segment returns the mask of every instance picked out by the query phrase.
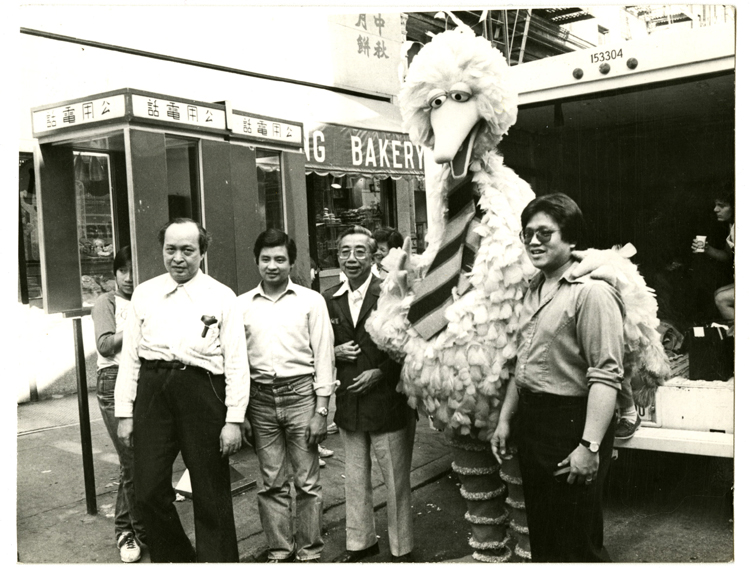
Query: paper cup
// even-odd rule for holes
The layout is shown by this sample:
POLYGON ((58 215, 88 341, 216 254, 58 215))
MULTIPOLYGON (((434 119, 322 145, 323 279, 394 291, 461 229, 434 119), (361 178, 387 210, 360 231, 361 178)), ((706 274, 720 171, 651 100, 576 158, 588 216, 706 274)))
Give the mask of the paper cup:
POLYGON ((699 235, 695 237, 695 239, 698 243, 697 247, 696 252, 704 252, 705 250, 706 242, 707 238, 708 237, 699 235))

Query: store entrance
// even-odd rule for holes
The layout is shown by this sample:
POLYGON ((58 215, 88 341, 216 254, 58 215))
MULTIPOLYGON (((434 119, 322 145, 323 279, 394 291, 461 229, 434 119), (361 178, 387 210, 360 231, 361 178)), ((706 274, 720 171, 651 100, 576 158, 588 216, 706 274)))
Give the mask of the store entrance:
POLYGON ((344 231, 353 226, 358 225, 373 231, 382 227, 396 227, 397 218, 395 182, 390 178, 379 179, 362 174, 349 174, 339 177, 331 175, 320 175, 314 172, 307 174, 308 222, 311 229, 309 239, 313 272, 313 285, 318 284, 319 290, 324 290, 326 286, 335 284, 338 280, 339 266, 336 251, 337 240, 344 231))

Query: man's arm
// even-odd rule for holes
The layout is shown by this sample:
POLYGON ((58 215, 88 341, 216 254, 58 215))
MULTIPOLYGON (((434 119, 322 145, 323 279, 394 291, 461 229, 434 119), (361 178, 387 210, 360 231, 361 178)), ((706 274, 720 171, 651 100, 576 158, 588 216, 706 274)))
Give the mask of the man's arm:
POLYGON ((250 378, 246 340, 243 321, 243 314, 239 301, 233 295, 225 301, 222 321, 220 325, 220 340, 224 361, 224 369, 226 389, 225 402, 227 408, 226 421, 220 436, 220 451, 224 457, 231 455, 240 449, 242 442, 241 426, 244 422, 246 409, 249 401, 250 378))
POLYGON ((140 360, 138 356, 138 349, 142 336, 142 322, 136 308, 137 304, 137 289, 133 296, 127 315, 123 337, 123 346, 114 393, 115 403, 115 415, 118 419, 118 437, 126 447, 132 447, 133 413, 133 406, 136 396, 138 379, 140 370, 140 360))
POLYGON ((332 394, 335 386, 334 373, 335 364, 334 345, 334 336, 327 307, 324 298, 319 294, 313 293, 309 315, 308 326, 311 348, 314 356, 315 378, 313 386, 317 397, 326 397, 326 406, 328 397, 332 394))
MULTIPOLYGON (((616 291, 610 286, 600 281, 593 281, 581 294, 576 325, 576 331, 583 354, 589 366, 587 377, 589 388, 586 419, 583 435, 584 440, 598 443, 602 441, 614 414, 617 393, 620 389, 624 373, 624 340, 622 303, 616 291)), ((562 467, 569 464, 571 469, 567 479, 568 483, 584 483, 591 482, 598 472, 599 462, 599 454, 579 444, 558 466, 562 467)))
POLYGON ((515 375, 512 375, 508 383, 497 427, 490 440, 492 451, 498 462, 502 463, 502 460, 508 458, 509 451, 508 442, 511 432, 510 424, 517 410, 519 397, 516 385, 515 375))

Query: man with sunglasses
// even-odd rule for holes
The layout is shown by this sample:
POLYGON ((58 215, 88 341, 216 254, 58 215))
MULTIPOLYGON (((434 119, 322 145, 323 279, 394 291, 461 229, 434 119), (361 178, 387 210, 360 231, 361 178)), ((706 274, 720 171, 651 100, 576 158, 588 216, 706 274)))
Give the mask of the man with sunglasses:
POLYGON ((318 446, 326 437, 329 398, 333 390, 333 337, 325 301, 319 293, 291 282, 290 274, 297 255, 296 243, 285 232, 270 228, 260 234, 254 246, 254 255, 262 280, 259 286, 239 297, 237 301, 243 317, 251 381, 248 414, 242 427, 243 438, 247 444, 256 446, 263 486, 258 493, 259 512, 269 549, 268 562, 318 562, 323 548, 322 531, 323 502, 319 474, 318 446), (291 517, 293 506, 289 480, 290 472, 295 487, 296 501, 296 523, 291 517))
POLYGON ((337 244, 339 262, 346 281, 325 291, 324 295, 333 326, 337 375, 336 406, 335 420, 343 439, 345 455, 346 535, 346 552, 333 561, 340 562, 357 562, 379 553, 374 517, 371 472, 371 449, 373 449, 385 482, 387 497, 388 531, 392 562, 410 562, 413 544, 410 475, 416 420, 415 411, 408 406, 406 397, 395 390, 400 378, 401 366, 376 347, 365 327, 365 323, 377 304, 381 281, 370 272, 378 245, 368 229, 356 226, 344 231, 337 244))
POLYGON ((559 193, 535 198, 522 212, 522 239, 531 262, 540 272, 531 282, 523 301, 518 334, 518 350, 515 374, 509 381, 498 425, 491 442, 496 457, 507 460, 508 440, 511 433, 517 445, 527 515, 532 561, 537 562, 605 562, 611 560, 603 544, 602 492, 604 480, 610 463, 615 431, 615 402, 624 377, 624 307, 619 293, 607 281, 573 276, 578 265, 572 253, 583 237, 583 216, 577 204, 566 195, 559 193))

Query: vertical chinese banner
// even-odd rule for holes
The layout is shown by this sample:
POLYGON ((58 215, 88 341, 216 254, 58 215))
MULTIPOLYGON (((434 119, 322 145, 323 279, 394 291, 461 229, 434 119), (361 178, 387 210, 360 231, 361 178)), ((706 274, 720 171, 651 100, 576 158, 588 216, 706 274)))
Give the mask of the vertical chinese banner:
POLYGON ((344 15, 331 15, 328 20, 331 37, 332 57, 335 58, 334 82, 336 86, 346 87, 389 95, 396 95, 399 89, 398 70, 402 40, 400 13, 353 13, 344 15))

